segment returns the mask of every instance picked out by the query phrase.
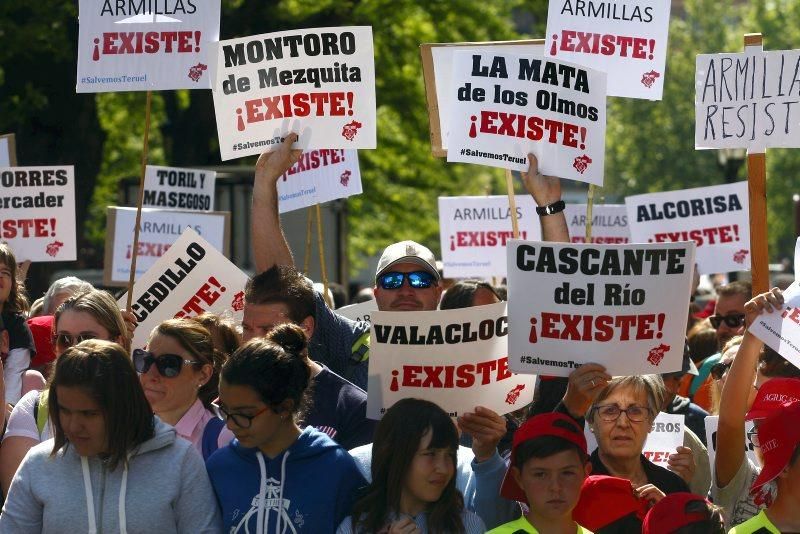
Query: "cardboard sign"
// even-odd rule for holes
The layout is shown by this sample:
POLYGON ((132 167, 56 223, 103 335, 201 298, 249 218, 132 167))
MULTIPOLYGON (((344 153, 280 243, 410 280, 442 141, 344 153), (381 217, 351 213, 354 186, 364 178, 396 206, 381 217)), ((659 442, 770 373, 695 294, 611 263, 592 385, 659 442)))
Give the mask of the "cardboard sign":
MULTIPOLYGON (((669 414, 660 411, 654 421, 652 431, 648 433, 642 453, 648 460, 664 468, 668 468, 668 458, 670 454, 677 453, 677 446, 683 446, 685 430, 685 416, 680 414, 669 414)), ((587 449, 591 454, 597 447, 596 435, 590 431, 588 424, 584 431, 587 442, 587 449)))
POLYGON ((448 162, 463 162, 523 171, 528 169, 528 153, 537 155, 541 173, 599 185, 603 184, 606 118, 606 77, 605 73, 554 60, 506 54, 479 52, 455 52, 454 57, 448 147, 448 162))
POLYGON ((533 57, 544 57, 544 39, 527 40, 500 42, 424 44, 420 46, 428 108, 431 136, 432 154, 436 157, 445 157, 449 130, 449 122, 452 90, 453 54, 457 51, 478 51, 498 53, 509 53, 533 57))
POLYGON ((608 73, 608 95, 661 101, 663 90, 670 15, 670 0, 656 0, 628 2, 583 2, 575 0, 554 0, 549 3, 545 55, 593 68, 608 73))
POLYGON ((189 89, 211 89, 208 59, 215 43, 219 38, 220 16, 220 0, 175 0, 127 2, 111 0, 79 0, 79 40, 77 86, 77 93, 189 89))
POLYGON ((679 371, 682 365, 687 313, 694 260, 694 243, 638 245, 602 245, 543 243, 512 240, 508 246, 509 366, 514 372, 535 373, 564 377, 584 363, 597 363, 605 366, 610 375, 659 374, 679 371))
POLYGON ((143 206, 156 208, 177 209, 199 211, 211 211, 214 207, 214 200, 216 171, 153 166, 148 165, 146 169, 143 202, 143 206))
POLYGON ((746 270, 750 269, 750 240, 748 186, 747 181, 732 184, 632 196, 625 198, 632 240, 638 243, 648 243, 694 241, 697 246, 697 260, 699 273, 708 274, 746 270))
MULTIPOLYGON (((715 466, 715 459, 717 447, 717 433, 719 420, 719 416, 713 415, 705 416, 704 422, 706 433, 706 441, 713 480, 715 466)), ((745 421, 745 454, 756 466, 761 465, 755 452, 755 447, 752 442, 752 436, 756 434, 754 421, 745 421)))
MULTIPOLYGON (((248 277, 207 241, 191 228, 187 228, 164 255, 160 257, 134 285, 132 309, 139 323, 135 331, 132 348, 144 348, 152 330, 163 321, 175 317, 192 317, 207 312, 232 315, 237 324, 241 323, 244 306, 244 289, 248 277)), ((124 308, 127 302, 127 293, 119 299, 120 308, 124 308)))
MULTIPOLYGON (((149 208, 143 208, 137 258, 136 273, 137 280, 149 270, 170 248, 187 227, 191 227, 215 248, 228 255, 230 216, 230 212, 212 212, 174 211, 149 208)), ((136 208, 116 207, 107 207, 108 221, 105 248, 105 261, 104 284, 124 286, 129 284, 131 256, 135 228, 136 208)))
POLYGON ((362 192, 360 169, 357 150, 318 149, 304 152, 298 162, 287 171, 277 183, 279 202, 279 212, 282 213, 341 198, 345 198, 362 192))
POLYGON ((695 148, 748 148, 759 152, 768 147, 800 147, 800 107, 798 100, 800 81, 797 71, 800 60, 800 50, 755 52, 696 55, 696 123, 695 148))
POLYGON ((485 306, 414 313, 392 312, 373 312, 370 347, 367 418, 377 419, 398 400, 411 397, 424 399, 436 403, 453 417, 482 405, 502 415, 523 407, 532 400, 536 377, 515 375, 508 370, 507 345, 508 328, 505 302, 485 306))
POLYGON ((15 138, 15 134, 7 134, 3 135, 0 135, 0 167, 12 167, 17 165, 16 151, 15 138))
POLYGON ((783 292, 784 304, 782 312, 763 313, 750 325, 749 330, 755 336, 777 352, 795 366, 800 368, 800 282, 795 281, 783 292))
POLYGON ((54 167, 0 167, 0 240, 7 242, 14 251, 18 262, 28 260, 35 262, 71 261, 77 260, 75 212, 75 183, 74 166, 58 166, 54 167))
POLYGON ((300 135, 295 148, 359 149, 376 147, 376 103, 372 27, 354 27, 322 28, 284 31, 223 41, 219 43, 213 92, 222 161, 274 150, 286 134, 294 132, 300 135))
MULTIPOLYGON (((593 243, 602 244, 622 244, 630 242, 630 230, 628 224, 628 217, 625 205, 603 205, 594 204, 593 209, 591 238, 593 243)), ((572 243, 586 243, 587 204, 568 204, 565 209, 565 215, 572 243)))
POLYGON ((377 301, 373 299, 367 301, 342 307, 335 310, 337 314, 355 321, 362 321, 367 323, 371 323, 371 317, 373 313, 378 310, 377 301))
MULTIPOLYGON (((513 238, 510 208, 507 195, 499 196, 467 197, 438 197, 441 252, 445 278, 466 278, 470 277, 487 278, 494 276, 504 277, 506 273, 506 242, 513 238)), ((541 230, 538 216, 535 211, 535 203, 530 195, 516 195, 516 210, 521 238, 529 240, 541 240, 541 230)))

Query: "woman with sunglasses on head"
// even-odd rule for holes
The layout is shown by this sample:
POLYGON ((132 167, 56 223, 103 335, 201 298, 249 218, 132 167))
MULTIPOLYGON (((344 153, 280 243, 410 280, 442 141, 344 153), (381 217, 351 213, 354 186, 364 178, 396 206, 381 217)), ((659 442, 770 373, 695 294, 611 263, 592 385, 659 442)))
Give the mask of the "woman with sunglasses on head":
POLYGON ((298 425, 309 399, 310 370, 303 356, 306 340, 303 330, 292 323, 275 327, 265 338, 253 339, 235 352, 222 367, 219 390, 219 409, 236 438, 229 446, 220 449, 209 458, 206 465, 221 508, 225 532, 327 533, 335 531, 336 527, 349 513, 357 489, 365 483, 350 455, 325 434, 311 427, 301 430, 298 425))
MULTIPOLYGON (((101 339, 127 345, 126 325, 115 299, 106 291, 93 289, 68 299, 61 304, 54 314, 54 329, 53 342, 56 358, 71 346, 87 339, 101 339)), ((5 495, 17 468, 27 452, 35 445, 52 437, 52 428, 48 421, 48 396, 46 391, 30 391, 16 404, 9 418, 7 429, 0 448, 0 485, 5 495)))
POLYGON ((152 332, 146 350, 134 349, 132 357, 146 397, 156 415, 167 424, 174 426, 179 436, 190 441, 205 459, 220 447, 225 445, 233 439, 233 434, 225 428, 224 422, 211 411, 211 403, 218 395, 218 376, 223 356, 214 347, 211 333, 198 322, 192 319, 171 319, 161 323, 152 332))
POLYGON ((28 453, 15 476, 0 518, 0 532, 7 534, 73 532, 97 532, 222 533, 219 512, 202 461, 189 443, 176 437, 175 430, 153 415, 126 350, 118 344, 100 340, 88 340, 66 349, 57 360, 50 386, 48 409, 53 426, 54 440, 37 445, 28 453))

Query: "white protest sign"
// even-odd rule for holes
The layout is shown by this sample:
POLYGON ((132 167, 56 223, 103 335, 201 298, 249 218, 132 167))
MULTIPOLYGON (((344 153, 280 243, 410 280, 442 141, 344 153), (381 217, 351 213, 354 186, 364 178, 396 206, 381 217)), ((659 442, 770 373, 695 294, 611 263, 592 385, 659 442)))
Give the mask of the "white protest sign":
MULTIPOLYGON (((510 208, 507 195, 500 196, 450 197, 438 197, 441 252, 445 277, 454 278, 506 276, 506 244, 513 236, 510 208)), ((535 203, 530 195, 516 195, 516 209, 521 239, 540 240, 542 235, 539 220, 535 212, 535 203)))
POLYGON ((57 166, 53 167, 0 167, 0 213, 0 240, 7 242, 14 251, 17 261, 30 260, 34 262, 71 261, 77 260, 74 166, 57 166))
POLYGON ((750 269, 750 240, 748 186, 747 181, 738 183, 625 197, 632 240, 638 243, 648 243, 694 241, 697 246, 696 260, 701 274, 711 274, 750 269))
POLYGON ((361 177, 357 150, 318 149, 303 152, 299 161, 288 170, 277 182, 279 202, 279 212, 282 213, 362 193, 361 177))
POLYGON ((210 54, 219 38, 220 16, 220 0, 175 0, 127 2, 107 0, 79 0, 79 37, 77 87, 79 93, 188 89, 211 89, 211 78, 208 72, 210 54))
POLYGON ((749 148, 759 152, 768 147, 800 148, 800 106, 797 101, 800 94, 800 78, 797 73, 800 66, 800 50, 712 54, 701 54, 696 56, 696 116, 695 147, 699 149, 708 148, 749 148))
POLYGON ((367 323, 371 323, 371 319, 372 313, 378 310, 377 302, 374 298, 367 301, 342 307, 335 310, 335 313, 349 319, 356 321, 362 321, 367 323))
MULTIPOLYGON (((713 479, 715 467, 715 459, 717 447, 717 433, 719 420, 719 416, 713 415, 705 416, 704 423, 706 431, 706 441, 712 476, 713 479)), ((754 421, 745 421, 745 440, 744 447, 747 458, 751 460, 754 465, 758 466, 760 463, 754 449, 756 449, 752 442, 752 436, 756 434, 754 421)))
POLYGON ((377 311, 373 313, 370 346, 367 417, 379 420, 384 411, 400 399, 411 397, 424 399, 436 403, 453 417, 474 409, 478 405, 486 407, 502 415, 523 407, 532 400, 536 376, 512 374, 508 369, 507 346, 508 327, 505 302, 490 305, 458 309, 410 313, 377 311))
POLYGON ((16 157, 15 134, 6 134, 4 135, 0 135, 0 167, 11 167, 17 165, 16 157))
POLYGON ((654 0, 617 3, 605 2, 595 4, 570 0, 554 0, 549 3, 545 55, 593 68, 608 73, 608 95, 653 100, 658 100, 662 97, 669 30, 670 0, 654 0))
MULTIPOLYGON (((685 416, 680 414, 668 414, 660 411, 654 421, 652 431, 648 433, 642 453, 647 459, 659 466, 667 468, 669 455, 676 453, 677 446, 683 446, 685 430, 685 416)), ((590 431, 588 425, 584 431, 587 442, 587 450, 591 453, 597 446, 595 434, 590 431)))
MULTIPOLYGON (((134 285, 133 290, 132 310, 138 321, 132 344, 132 348, 144 348, 152 330, 163 321, 175 317, 192 317, 207 312, 218 314, 230 314, 238 325, 241 321, 244 307, 244 288, 249 276, 241 271, 220 252, 191 228, 187 228, 164 255, 160 257, 134 285)), ((127 293, 117 301, 122 308, 127 304, 127 293)))
POLYGON ((213 89, 214 100, 222 161, 274 150, 286 134, 294 132, 300 135, 295 148, 359 149, 376 147, 376 103, 372 27, 359 26, 293 30, 227 40, 219 43, 213 89))
POLYGON ((755 336, 777 352, 795 366, 800 368, 800 282, 795 281, 783 292, 784 302, 783 312, 763 313, 750 325, 749 330, 755 336))
MULTIPOLYGON (((143 207, 137 257, 136 274, 137 280, 151 268, 170 248, 187 227, 191 227, 216 249, 227 252, 230 212, 207 212, 177 211, 148 208, 143 207)), ((106 235, 105 258, 105 285, 127 285, 129 281, 136 212, 136 208, 108 207, 108 231, 106 235)))
POLYGON ((800 237, 797 238, 794 256, 794 275, 796 280, 800 280, 800 237))
POLYGON ((214 202, 216 171, 154 166, 147 165, 146 169, 143 200, 143 206, 156 208, 185 209, 199 211, 211 211, 214 207, 214 202))
POLYGON ((527 170, 529 165, 527 155, 532 152, 538 158, 541 173, 599 185, 603 184, 606 118, 606 77, 604 73, 554 60, 482 52, 456 52, 454 56, 448 148, 448 161, 472 163, 521 171, 527 170))
MULTIPOLYGON (((612 205, 594 204, 593 209, 591 238, 593 243, 602 244, 622 244, 630 242, 630 230, 628 226, 628 217, 625 205, 612 205)), ((587 214, 587 204, 566 204, 565 215, 572 244, 573 243, 585 243, 587 214)))
POLYGON ((544 243, 511 240, 508 245, 509 367, 516 372, 533 373, 565 377, 583 363, 603 364, 610 375, 659 374, 679 371, 682 366, 687 310, 694 260, 694 243, 638 245, 611 245, 544 243))

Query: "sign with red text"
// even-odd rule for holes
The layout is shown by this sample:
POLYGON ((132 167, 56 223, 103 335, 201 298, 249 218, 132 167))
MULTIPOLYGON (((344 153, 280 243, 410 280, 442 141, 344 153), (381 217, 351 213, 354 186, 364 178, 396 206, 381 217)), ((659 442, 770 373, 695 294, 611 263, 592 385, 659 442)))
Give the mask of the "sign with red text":
MULTIPOLYGON (((630 242, 630 231, 628 225, 628 217, 625 205, 611 205, 593 204, 591 239, 593 243, 602 244, 622 244, 630 242)), ((573 243, 584 243, 586 239, 587 204, 566 204, 565 215, 572 244, 573 243)))
POLYGON ((612 375, 659 374, 681 371, 686 325, 686 311, 693 271, 695 246, 693 242, 674 243, 610 245, 547 243, 512 240, 507 249, 508 258, 509 366, 513 371, 566 377, 583 363, 599 363, 612 375))
POLYGON ((77 259, 75 199, 75 175, 73 166, 51 167, 0 167, 0 240, 8 243, 14 251, 17 262, 28 260, 35 262, 73 261, 77 259))
MULTIPOLYGON (((206 312, 231 315, 237 325, 241 323, 244 306, 244 289, 248 276, 231 263, 221 252, 191 228, 186 228, 165 254, 160 257, 134 285, 133 290, 132 310, 138 321, 131 348, 144 348, 152 330, 163 321, 175 317, 192 317, 206 312)), ((119 300, 120 307, 124 308, 127 302, 127 292, 119 300)))
POLYGON ((571 0, 554 0, 549 3, 545 51, 547 56, 593 68, 608 73, 608 95, 661 101, 663 91, 671 0, 627 0, 620 2, 602 2, 596 3, 571 0))
POLYGON ((208 89, 212 87, 208 59, 219 37, 220 17, 220 0, 175 0, 128 2, 105 0, 79 0, 79 37, 77 87, 77 93, 189 89, 208 89))
POLYGON ((149 207, 201 211, 211 211, 214 207, 214 202, 216 171, 154 166, 147 165, 145 179, 145 189, 143 197, 143 206, 149 207))
POLYGON ((279 200, 279 212, 283 213, 341 198, 345 198, 363 192, 357 150, 317 149, 303 152, 299 161, 288 170, 277 182, 277 188, 279 200))
MULTIPOLYGON (((663 412, 659 412, 656 417, 645 441, 642 453, 648 460, 664 468, 668 468, 668 458, 670 454, 676 454, 678 446, 683 446, 685 430, 685 416, 681 414, 670 414, 663 412)), ((587 440, 587 450, 591 452, 597 448, 597 442, 594 434, 587 425, 584 432, 587 440)))
POLYGON ((696 260, 700 274, 710 274, 746 270, 750 269, 750 241, 748 187, 747 181, 738 183, 674 191, 630 196, 625 198, 632 241, 639 243, 694 241, 697 246, 696 260))
MULTIPOLYGON (((470 277, 487 278, 495 276, 504 277, 506 273, 506 244, 513 236, 510 207, 507 195, 502 196, 448 197, 438 197, 440 238, 444 276, 450 278, 466 278, 470 277)), ((541 230, 538 216, 535 211, 536 204, 530 195, 516 195, 516 209, 521 239, 541 241, 541 230)))
MULTIPOLYGON (((136 273, 137 280, 143 275, 167 252, 178 237, 189 227, 198 233, 214 247, 227 254, 229 241, 230 212, 199 212, 143 208, 138 246, 136 273)), ((109 285, 125 285, 129 284, 131 258, 136 218, 136 208, 118 207, 107 207, 108 229, 106 235, 104 284, 109 285)))
POLYGON ((355 321, 362 321, 367 323, 371 323, 371 317, 374 312, 378 310, 377 301, 373 299, 363 302, 349 305, 336 309, 334 313, 355 321))
POLYGON ((696 114, 695 147, 699 149, 708 148, 747 148, 759 152, 768 147, 800 148, 800 105, 797 98, 800 93, 800 78, 798 74, 800 63, 800 50, 712 54, 701 54, 696 56, 696 95, 695 100, 696 114))
POLYGON ((528 153, 537 155, 541 173, 599 185, 603 183, 606 118, 606 73, 554 60, 508 54, 462 51, 454 54, 448 147, 447 162, 463 162, 523 171, 529 168, 528 153))
POLYGON ((800 284, 796 281, 783 292, 784 300, 783 309, 772 313, 763 313, 749 326, 749 331, 795 366, 800 368, 800 284))
POLYGON ((505 302, 490 305, 450 310, 442 310, 413 313, 375 311, 372 315, 369 367, 367 417, 377 419, 398 400, 411 397, 423 399, 436 403, 453 417, 473 411, 476 406, 484 406, 502 415, 526 406, 532 401, 536 376, 518 376, 509 371, 507 353, 508 326, 505 302))
POLYGON ((228 40, 219 43, 213 89, 221 159, 226 160, 273 151, 289 132, 300 134, 295 148, 359 149, 376 147, 376 107, 372 27, 356 26, 292 30, 228 40))

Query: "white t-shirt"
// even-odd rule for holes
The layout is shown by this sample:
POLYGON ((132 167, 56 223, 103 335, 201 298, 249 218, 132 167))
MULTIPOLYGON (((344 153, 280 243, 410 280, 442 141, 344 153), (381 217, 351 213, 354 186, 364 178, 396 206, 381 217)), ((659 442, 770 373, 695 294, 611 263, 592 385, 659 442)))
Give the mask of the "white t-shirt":
POLYGON ((52 438, 52 428, 48 421, 43 430, 40 436, 34 415, 34 407, 41 391, 30 391, 24 395, 14 407, 10 415, 6 431, 2 439, 14 436, 31 438, 41 442, 52 438))
POLYGON ((736 474, 729 484, 723 488, 717 487, 716 476, 712 488, 712 496, 715 504, 723 509, 726 531, 744 522, 757 515, 759 511, 771 505, 777 495, 777 488, 773 480, 763 486, 754 494, 749 493, 751 486, 760 473, 761 468, 753 463, 749 458, 745 457, 736 474))

